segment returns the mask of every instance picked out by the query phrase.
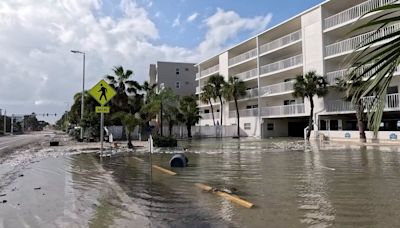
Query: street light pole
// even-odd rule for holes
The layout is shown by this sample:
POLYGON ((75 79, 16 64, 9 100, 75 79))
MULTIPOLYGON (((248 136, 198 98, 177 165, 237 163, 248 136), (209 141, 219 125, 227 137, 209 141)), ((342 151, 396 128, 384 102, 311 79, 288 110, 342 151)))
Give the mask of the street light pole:
MULTIPOLYGON (((83 77, 82 86, 81 103, 81 120, 82 122, 84 111, 84 100, 85 82, 85 52, 78 51, 74 50, 71 50, 72 53, 78 54, 82 54, 83 56, 83 77)), ((81 126, 80 131, 80 139, 83 140, 83 126, 81 126)))

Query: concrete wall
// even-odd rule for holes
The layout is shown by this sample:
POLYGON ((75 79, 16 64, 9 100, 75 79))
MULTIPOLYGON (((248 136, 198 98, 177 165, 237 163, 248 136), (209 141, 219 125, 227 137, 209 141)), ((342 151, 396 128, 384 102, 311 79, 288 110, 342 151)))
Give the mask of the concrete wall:
POLYGON ((288 120, 286 119, 265 119, 263 120, 262 129, 263 135, 261 135, 265 138, 272 137, 279 137, 288 136, 288 120), (272 130, 268 130, 267 128, 268 124, 272 124, 274 125, 274 129, 272 130))
MULTIPOLYGON (((193 63, 186 63, 164 62, 157 62, 156 77, 156 82, 159 87, 163 82, 165 88, 171 88, 177 95, 184 96, 195 94, 195 89, 198 84, 195 80, 196 75, 197 71, 197 67, 195 67, 193 63), (178 89, 176 86, 177 82, 179 82, 180 86, 178 89)), ((150 68, 150 73, 152 73, 151 70, 151 65, 150 68)))
MULTIPOLYGON (((330 140, 340 140, 355 141, 359 141, 359 132, 357 131, 320 131, 317 133, 322 134, 325 136, 330 140)), ((378 140, 383 141, 387 141, 396 142, 400 143, 400 131, 380 131, 377 136, 378 140)), ((372 141, 370 140, 373 139, 373 132, 371 131, 366 131, 366 137, 368 141, 372 141)), ((313 131, 313 135, 315 139, 315 131, 313 131)))

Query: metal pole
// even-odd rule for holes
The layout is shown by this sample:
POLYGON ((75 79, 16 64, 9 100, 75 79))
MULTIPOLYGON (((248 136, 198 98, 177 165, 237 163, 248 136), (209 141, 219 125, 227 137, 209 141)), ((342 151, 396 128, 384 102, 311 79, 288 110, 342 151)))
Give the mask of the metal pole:
POLYGON ((101 143, 100 156, 104 155, 103 154, 103 147, 104 131, 104 114, 102 111, 101 115, 100 132, 100 141, 101 143))
POLYGON ((7 119, 6 113, 6 109, 4 112, 4 118, 3 116, 4 120, 3 119, 4 123, 4 127, 3 125, 4 131, 4 136, 6 133, 6 122, 7 124, 6 117, 7 119))
MULTIPOLYGON (((84 113, 84 99, 85 83, 85 53, 81 53, 83 54, 83 77, 82 86, 81 103, 81 121, 82 121, 84 113)), ((83 140, 83 127, 81 124, 80 133, 80 139, 83 140)))
POLYGON ((11 119, 11 129, 10 132, 12 136, 13 134, 13 127, 14 123, 13 125, 14 119, 14 114, 12 114, 11 119))
POLYGON ((163 136, 163 104, 162 99, 161 97, 161 102, 160 109, 161 113, 160 116, 160 120, 161 128, 160 135, 163 136))

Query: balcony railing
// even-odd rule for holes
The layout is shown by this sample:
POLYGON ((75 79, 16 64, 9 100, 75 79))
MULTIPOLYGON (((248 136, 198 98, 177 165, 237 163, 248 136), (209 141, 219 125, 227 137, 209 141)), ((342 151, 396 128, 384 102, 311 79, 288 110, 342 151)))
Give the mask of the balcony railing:
POLYGON ((343 11, 337 14, 333 15, 329 17, 324 20, 324 28, 326 29, 342 24, 360 17, 370 11, 379 7, 395 2, 397 0, 370 0, 360 4, 343 11))
POLYGON ((200 77, 200 73, 196 73, 196 79, 199 79, 200 77))
POLYGON ((275 84, 268 86, 262 87, 260 90, 261 96, 267 96, 275 94, 285 93, 288 92, 293 91, 293 86, 295 82, 296 81, 292 80, 291 81, 275 84))
MULTIPOLYGON (((254 109, 249 109, 239 110, 239 117, 251 117, 258 116, 258 108, 252 108, 254 109)), ((229 118, 236 118, 236 110, 232 111, 230 111, 229 114, 229 118)))
POLYGON ((378 32, 374 31, 373 31, 356 36, 342 41, 331 44, 326 46, 326 56, 330 56, 347 52, 352 51, 358 48, 363 44, 365 44, 373 40, 387 35, 400 30, 400 24, 394 24, 389 26, 388 26, 379 30, 378 32))
MULTIPOLYGON (((201 113, 200 115, 202 118, 203 119, 212 119, 212 113, 201 113)), ((220 113, 218 112, 214 112, 214 119, 219 119, 220 117, 220 113)))
POLYGON ((251 89, 247 89, 246 91, 246 95, 240 98, 241 99, 247 99, 254 98, 258 97, 258 88, 255 88, 251 89))
POLYGON ((257 68, 254 68, 254 69, 244 72, 234 75, 234 76, 240 78, 238 79, 244 80, 255 77, 259 74, 258 73, 257 68))
POLYGON ((302 60, 302 54, 295 56, 282 60, 266 65, 260 67, 260 74, 266 74, 282 70, 296 66, 301 65, 303 61, 302 60))
POLYGON ((196 94, 199 93, 203 92, 202 91, 199 85, 197 88, 196 86, 196 94))
MULTIPOLYGON (((355 110, 353 105, 351 102, 342 100, 332 100, 326 102, 326 112, 350 112, 355 110)), ((388 111, 393 110, 400 110, 400 103, 399 94, 397 93, 395 94, 390 94, 386 95, 384 106, 384 110, 388 111)), ((370 110, 374 108, 376 101, 374 96, 370 96, 362 99, 365 108, 370 110)))
POLYGON ((272 51, 284 46, 298 41, 302 38, 301 31, 302 30, 298 30, 298 31, 292 33, 267 43, 260 46, 260 54, 261 54, 272 51))
POLYGON ((257 56, 257 48, 256 48, 244 53, 243 53, 239 55, 229 59, 229 66, 242 62, 257 56))
POLYGON ((261 108, 261 116, 289 116, 294 115, 305 114, 305 108, 304 104, 294 104, 292 105, 275 106, 269 107, 265 107, 261 108))
POLYGON ((202 71, 201 72, 200 76, 202 77, 210 74, 215 73, 219 71, 219 64, 218 64, 214 66, 213 66, 202 71))

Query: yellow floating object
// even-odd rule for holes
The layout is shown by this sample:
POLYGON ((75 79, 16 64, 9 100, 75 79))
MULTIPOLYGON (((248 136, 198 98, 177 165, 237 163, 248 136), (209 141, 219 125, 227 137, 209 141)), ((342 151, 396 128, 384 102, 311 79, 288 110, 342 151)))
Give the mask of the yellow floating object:
POLYGON ((169 170, 156 165, 152 165, 152 167, 169 175, 175 175, 178 174, 169 170))
POLYGON ((211 191, 215 194, 240 205, 246 208, 251 208, 255 205, 239 197, 235 195, 229 194, 225 192, 218 190, 213 191, 213 188, 210 186, 199 183, 196 183, 195 186, 196 186, 203 190, 207 191, 211 191))

